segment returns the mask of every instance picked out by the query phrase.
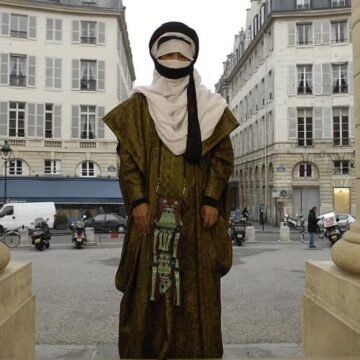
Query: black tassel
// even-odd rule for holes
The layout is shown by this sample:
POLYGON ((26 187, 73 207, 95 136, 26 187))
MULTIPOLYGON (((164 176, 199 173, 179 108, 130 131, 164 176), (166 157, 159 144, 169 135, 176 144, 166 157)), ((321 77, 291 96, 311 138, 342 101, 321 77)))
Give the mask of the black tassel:
POLYGON ((187 90, 188 126, 187 144, 186 148, 185 157, 188 161, 194 163, 198 163, 200 160, 202 152, 202 147, 200 126, 198 117, 196 91, 193 73, 192 71, 189 76, 189 82, 187 90))

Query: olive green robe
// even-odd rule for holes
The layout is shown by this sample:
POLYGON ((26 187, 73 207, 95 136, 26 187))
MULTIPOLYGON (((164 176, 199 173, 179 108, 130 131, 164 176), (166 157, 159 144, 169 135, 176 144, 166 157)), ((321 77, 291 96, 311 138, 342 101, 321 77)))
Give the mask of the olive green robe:
POLYGON ((105 116, 104 121, 110 127, 117 137, 119 144, 117 151, 120 157, 119 182, 128 213, 128 231, 125 237, 119 266, 116 276, 116 286, 123 294, 120 307, 119 328, 119 351, 121 358, 221 358, 223 353, 221 324, 220 277, 228 272, 232 263, 232 245, 227 233, 227 227, 229 211, 228 206, 227 181, 233 170, 233 152, 229 134, 238 124, 230 111, 226 109, 212 136, 203 143, 203 156, 198 166, 184 161, 184 156, 174 156, 160 141, 149 113, 146 98, 141 94, 136 94, 115 108, 105 116), (140 235, 135 226, 131 211, 131 204, 138 199, 147 198, 150 208, 152 224, 157 210, 157 201, 156 184, 160 173, 160 186, 159 193, 164 196, 182 198, 184 178, 186 178, 186 193, 183 199, 183 209, 181 214, 183 225, 183 234, 180 245, 181 293, 181 306, 175 306, 173 297, 175 292, 169 290, 157 301, 150 301, 152 253, 152 234, 146 237, 140 235), (219 200, 219 218, 216 224, 207 230, 202 227, 201 208, 204 195, 219 200))

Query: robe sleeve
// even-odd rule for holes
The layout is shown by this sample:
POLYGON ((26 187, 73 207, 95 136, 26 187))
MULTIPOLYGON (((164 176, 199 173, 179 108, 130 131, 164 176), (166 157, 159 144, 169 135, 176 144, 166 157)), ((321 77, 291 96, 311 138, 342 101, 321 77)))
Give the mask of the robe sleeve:
POLYGON ((131 209, 142 203, 147 201, 147 196, 145 193, 145 183, 144 179, 145 163, 145 147, 144 133, 142 127, 143 99, 139 96, 134 96, 115 108, 104 117, 104 121, 114 133, 118 140, 117 153, 120 159, 120 166, 118 175, 120 186, 124 201, 128 214, 130 214, 131 209))
POLYGON ((233 166, 234 158, 231 140, 229 135, 222 139, 210 152, 210 162, 207 185, 205 192, 203 196, 203 204, 212 206, 217 207, 221 196, 223 191, 224 190, 233 171, 233 166))

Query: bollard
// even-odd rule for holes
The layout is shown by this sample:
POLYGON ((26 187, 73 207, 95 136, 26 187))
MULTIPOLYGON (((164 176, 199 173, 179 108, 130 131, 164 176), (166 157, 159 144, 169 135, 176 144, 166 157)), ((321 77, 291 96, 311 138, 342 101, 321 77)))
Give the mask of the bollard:
POLYGON ((246 238, 246 242, 256 242, 255 237, 255 227, 251 226, 247 226, 245 229, 246 238))
POLYGON ((28 229, 19 229, 20 240, 19 247, 27 247, 31 245, 31 242, 29 240, 29 234, 28 229))
POLYGON ((290 235, 290 228, 282 223, 281 222, 280 229, 280 237, 279 242, 281 242, 286 243, 291 242, 290 235))
POLYGON ((85 230, 85 232, 87 240, 86 245, 89 246, 96 246, 97 244, 97 242, 95 236, 95 229, 92 227, 86 227, 85 230))

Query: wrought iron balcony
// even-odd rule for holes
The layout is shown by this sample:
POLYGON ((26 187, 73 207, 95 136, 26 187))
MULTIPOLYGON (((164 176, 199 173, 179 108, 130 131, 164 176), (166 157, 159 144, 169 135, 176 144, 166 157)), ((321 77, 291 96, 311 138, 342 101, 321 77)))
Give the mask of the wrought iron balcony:
POLYGON ((26 85, 26 76, 20 75, 10 75, 10 85, 13 86, 18 86, 25 87, 26 85))

